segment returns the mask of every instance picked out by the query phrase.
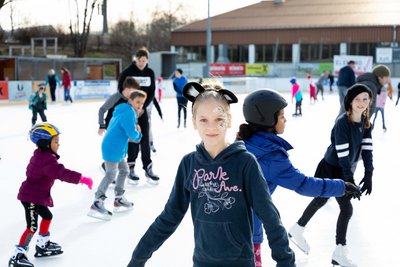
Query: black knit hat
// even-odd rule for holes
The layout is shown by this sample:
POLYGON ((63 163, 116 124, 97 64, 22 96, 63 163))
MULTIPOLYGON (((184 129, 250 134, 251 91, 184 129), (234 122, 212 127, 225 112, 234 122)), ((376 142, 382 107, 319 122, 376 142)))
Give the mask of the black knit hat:
POLYGON ((345 110, 348 111, 354 98, 361 93, 365 92, 369 94, 370 99, 372 100, 372 93, 370 89, 365 85, 360 83, 356 83, 348 89, 347 93, 344 99, 344 102, 345 110))

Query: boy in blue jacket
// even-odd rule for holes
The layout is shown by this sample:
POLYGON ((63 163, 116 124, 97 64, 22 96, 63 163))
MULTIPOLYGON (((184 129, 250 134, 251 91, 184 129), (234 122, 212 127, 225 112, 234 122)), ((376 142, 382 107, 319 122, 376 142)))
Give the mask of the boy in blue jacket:
MULTIPOLYGON (((271 195, 278 186, 293 190, 299 194, 307 196, 318 196, 323 197, 338 196, 342 196, 348 193, 352 196, 356 197, 360 197, 360 192, 354 184, 338 179, 322 179, 307 176, 303 174, 291 164, 287 151, 293 148, 289 143, 278 135, 284 132, 286 120, 284 110, 287 105, 286 100, 276 91, 269 89, 262 89, 251 92, 245 99, 243 106, 243 113, 247 123, 241 125, 237 134, 237 140, 243 140, 248 151, 255 155, 260 165, 269 188, 271 195)), ((262 224, 254 212, 254 230, 253 239, 256 258, 256 266, 261 267, 261 244, 263 240, 262 224)), ((301 244, 295 243, 307 254, 309 250, 307 243, 301 244)), ((289 236, 304 229, 299 227, 299 229, 289 230, 289 236)))
POLYGON ((134 90, 128 98, 128 103, 122 103, 116 106, 105 136, 102 143, 102 153, 106 171, 105 176, 101 182, 95 194, 95 200, 90 209, 88 216, 105 220, 110 220, 113 213, 104 208, 104 201, 106 198, 106 192, 109 186, 116 178, 114 208, 114 212, 133 208, 133 203, 126 200, 123 195, 125 191, 124 188, 125 180, 129 173, 129 168, 125 158, 127 153, 128 145, 128 141, 137 143, 141 140, 142 134, 137 123, 138 114, 143 113, 143 107, 146 97, 146 92, 139 90, 134 90))

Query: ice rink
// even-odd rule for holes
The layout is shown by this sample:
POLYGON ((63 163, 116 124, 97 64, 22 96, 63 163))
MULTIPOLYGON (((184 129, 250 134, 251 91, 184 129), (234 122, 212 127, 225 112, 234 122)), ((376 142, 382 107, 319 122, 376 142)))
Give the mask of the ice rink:
MULTIPOLYGON (((161 103, 164 119, 160 119, 154 108, 152 116, 154 141, 157 152, 152 155, 154 170, 161 178, 159 186, 146 183, 139 156, 136 169, 141 177, 139 185, 126 185, 126 198, 136 204, 131 212, 115 214, 111 221, 102 221, 91 218, 86 215, 94 198, 94 193, 102 177, 99 167, 102 161, 100 148, 102 139, 97 133, 98 128, 97 117, 98 110, 104 101, 76 102, 70 105, 60 103, 49 105, 46 113, 48 120, 60 129, 60 162, 70 169, 78 171, 94 179, 93 191, 88 190, 86 186, 70 184, 56 181, 52 191, 54 206, 51 210, 54 216, 51 227, 51 240, 63 246, 64 254, 54 257, 37 259, 33 257, 36 235, 32 240, 28 257, 36 267, 93 267, 119 267, 126 266, 138 241, 163 208, 169 195, 178 165, 183 155, 194 150, 200 139, 192 127, 190 108, 188 112, 188 127, 177 129, 177 107, 175 98, 165 98, 161 103)), ((387 132, 383 133, 380 113, 373 132, 374 152, 373 193, 353 202, 354 212, 348 230, 348 245, 350 258, 361 267, 381 266, 386 267, 399 266, 397 238, 400 234, 400 203, 399 196, 400 182, 398 170, 400 145, 400 106, 395 107, 394 101, 388 99, 385 111, 387 132)), ((26 226, 23 207, 16 197, 20 184, 25 178, 26 167, 35 147, 28 137, 31 121, 31 112, 26 105, 0 106, 0 202, 2 211, 0 229, 0 266, 5 266, 26 226)), ((283 136, 295 149, 289 152, 292 163, 303 173, 312 176, 330 141, 330 132, 339 109, 337 92, 325 92, 325 100, 310 105, 307 91, 303 93, 303 117, 291 117, 295 109, 289 94, 284 94, 289 103, 285 111, 287 119, 286 130, 283 136)), ((307 226, 305 235, 311 247, 310 255, 305 255, 291 243, 291 247, 295 251, 297 267, 320 267, 331 266, 331 256, 335 246, 335 233, 338 205, 334 199, 330 199, 327 205, 318 212, 307 226)), ((189 210, 178 229, 153 255, 146 265, 150 267, 192 267, 193 229, 189 210)), ((282 221, 287 230, 297 220, 311 199, 279 187, 272 197, 281 215, 282 221)), ((229 133, 229 140, 233 141, 239 125, 244 122, 241 110, 244 94, 239 94, 240 103, 231 105, 233 116, 233 126, 229 133)), ((268 245, 265 241, 262 248, 264 266, 276 266, 275 262, 271 259, 268 245)), ((355 177, 356 183, 362 179, 364 168, 360 161, 355 177)), ((105 206, 111 210, 114 194, 111 186, 105 206)))

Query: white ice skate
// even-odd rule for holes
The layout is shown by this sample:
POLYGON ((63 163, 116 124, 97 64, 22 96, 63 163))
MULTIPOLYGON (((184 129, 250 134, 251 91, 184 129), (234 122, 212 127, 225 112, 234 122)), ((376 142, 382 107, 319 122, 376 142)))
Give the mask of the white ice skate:
POLYGON ((34 255, 36 257, 46 257, 58 255, 63 253, 62 248, 59 244, 58 244, 49 240, 50 236, 50 234, 44 235, 39 234, 37 241, 36 248, 35 246, 36 252, 34 255))
POLYGON ((129 201, 122 195, 118 196, 116 196, 114 202, 114 212, 117 213, 128 211, 132 209, 133 209, 134 203, 129 201))
POLYGON ((357 265, 353 263, 352 262, 348 257, 348 252, 347 247, 340 244, 339 244, 334 251, 332 257, 332 261, 330 262, 334 265, 332 266, 338 265, 342 267, 357 267, 357 265))
POLYGON ((9 259, 8 266, 9 267, 18 267, 22 266, 27 267, 34 267, 34 265, 28 260, 27 255, 27 248, 22 246, 17 245, 13 256, 9 259))
POLYGON ((98 200, 95 200, 90 209, 87 215, 94 218, 107 221, 111 220, 112 216, 112 213, 106 209, 105 209, 104 205, 104 201, 100 199, 96 199, 98 200))
POLYGON ((288 234, 291 241, 301 250, 306 254, 308 255, 309 254, 310 248, 308 244, 303 235, 305 227, 300 226, 298 223, 295 223, 290 229, 288 234))

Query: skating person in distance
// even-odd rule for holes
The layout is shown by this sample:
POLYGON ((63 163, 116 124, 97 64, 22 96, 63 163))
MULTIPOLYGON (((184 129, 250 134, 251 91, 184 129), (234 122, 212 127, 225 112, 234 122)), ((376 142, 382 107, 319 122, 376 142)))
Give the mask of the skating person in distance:
POLYGON ((91 178, 82 176, 80 173, 65 168, 64 165, 58 162, 59 156, 57 153, 59 148, 59 137, 60 131, 53 125, 49 123, 41 123, 33 126, 29 133, 31 140, 37 147, 32 156, 26 170, 26 180, 22 183, 17 197, 21 202, 24 208, 27 227, 20 238, 19 242, 15 249, 14 255, 10 258, 8 266, 18 267, 25 266, 31 267, 34 265, 27 259, 27 253, 31 239, 39 227, 39 235, 37 240, 35 257, 43 257, 57 255, 63 253, 61 246, 58 244, 50 241, 50 234, 49 230, 53 217, 49 207, 53 207, 53 200, 51 196, 51 189, 57 179, 66 182, 76 184, 80 183, 87 185, 91 190, 93 182, 91 178), (39 225, 38 219, 39 215, 42 219, 39 225))
MULTIPOLYGON (((232 116, 230 110, 230 104, 238 101, 236 97, 232 92, 213 85, 204 87, 198 83, 192 82, 186 85, 182 94, 193 103, 192 110, 192 122, 201 139, 201 143, 196 146, 196 150, 184 156, 178 168, 174 184, 171 193, 163 211, 155 220, 141 239, 134 250, 128 266, 133 267, 144 266, 146 262, 152 255, 174 232, 184 217, 190 205, 192 219, 194 226, 194 238, 195 242, 193 258, 193 266, 246 267, 255 267, 254 255, 252 247, 252 209, 256 212, 265 226, 265 231, 269 239, 272 252, 272 257, 280 267, 295 267, 295 257, 293 252, 290 248, 287 234, 282 224, 277 210, 272 201, 261 171, 255 157, 246 150, 243 142, 239 141, 229 144, 226 139, 227 130, 231 127, 232 116)), ((167 261, 164 266, 169 266, 167 261)))
MULTIPOLYGON (((133 208, 133 203, 129 201, 124 197, 125 187, 125 181, 129 173, 129 168, 126 160, 126 156, 128 148, 128 141, 133 142, 140 142, 142 135, 140 128, 137 123, 138 114, 143 113, 143 107, 146 97, 146 92, 139 90, 132 92, 128 99, 128 103, 122 103, 116 106, 106 134, 102 142, 102 154, 106 168, 106 172, 104 177, 99 185, 95 195, 95 199, 89 211, 88 216, 105 220, 110 220, 113 214, 103 206, 106 198, 106 193, 110 184, 116 179, 115 188, 114 211, 127 210, 133 208)), ((129 84, 129 78, 124 82, 129 84)))
POLYGON ((295 113, 291 116, 302 116, 302 102, 303 98, 302 95, 302 91, 299 84, 298 85, 297 81, 296 77, 291 77, 293 78, 289 81, 292 85, 292 102, 294 97, 296 102, 295 105, 295 113))
MULTIPOLYGON (((284 133, 286 124, 285 112, 285 108, 288 104, 282 95, 276 91, 271 89, 258 89, 246 96, 243 105, 243 114, 247 123, 241 124, 237 133, 237 139, 243 141, 248 151, 255 155, 265 177, 270 193, 273 194, 276 188, 280 186, 305 196, 318 197, 344 196, 346 193, 359 198, 361 193, 356 185, 352 183, 343 181, 342 179, 324 179, 307 176, 294 167, 290 161, 288 151, 293 148, 288 142, 279 136, 284 133)), ((253 213, 254 227, 253 241, 256 258, 256 267, 261 267, 261 245, 263 238, 262 224, 255 213, 253 213)), ((303 243, 298 246, 308 255, 309 248, 307 243, 303 243)), ((294 234, 293 231, 288 235, 294 234)))
MULTIPOLYGON (((354 184, 354 171, 357 163, 361 158, 364 164, 365 172, 364 176, 360 183, 362 193, 370 194, 372 190, 373 158, 372 136, 371 133, 372 129, 369 118, 369 111, 372 95, 371 90, 363 84, 357 83, 350 87, 344 99, 344 105, 346 112, 341 114, 337 119, 331 132, 331 142, 317 168, 315 176, 320 177, 337 177, 354 184)), ((347 238, 346 239, 348 226, 353 213, 353 209, 350 196, 346 195, 341 197, 336 197, 340 210, 337 221, 336 232, 336 247, 332 256, 332 264, 348 267, 357 267, 348 257, 347 238)), ((319 197, 313 199, 304 211, 301 217, 289 232, 298 244, 306 243, 305 239, 302 234, 304 228, 316 212, 327 203, 329 198, 319 197)))

